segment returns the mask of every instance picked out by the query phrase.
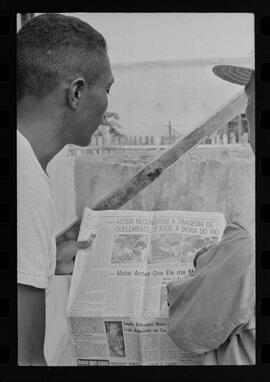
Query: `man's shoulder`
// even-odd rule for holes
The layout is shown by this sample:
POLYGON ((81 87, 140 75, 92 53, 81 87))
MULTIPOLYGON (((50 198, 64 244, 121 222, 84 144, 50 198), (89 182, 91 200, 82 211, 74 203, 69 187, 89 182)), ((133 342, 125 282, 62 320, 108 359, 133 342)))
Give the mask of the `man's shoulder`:
POLYGON ((47 195, 51 192, 50 189, 51 188, 49 182, 34 153, 29 143, 26 139, 20 132, 17 132, 17 175, 18 195, 23 195, 25 189, 28 195, 35 192, 39 193, 42 198, 42 195, 47 195))
POLYGON ((226 226, 224 231, 223 234, 222 241, 231 240, 244 239, 251 240, 252 238, 248 228, 248 225, 241 224, 237 222, 232 222, 226 226))
POLYGON ((21 133, 17 131, 17 174, 18 176, 22 175, 25 176, 33 174, 39 174, 37 164, 35 159, 34 154, 31 150, 31 146, 30 145, 26 139, 21 133))

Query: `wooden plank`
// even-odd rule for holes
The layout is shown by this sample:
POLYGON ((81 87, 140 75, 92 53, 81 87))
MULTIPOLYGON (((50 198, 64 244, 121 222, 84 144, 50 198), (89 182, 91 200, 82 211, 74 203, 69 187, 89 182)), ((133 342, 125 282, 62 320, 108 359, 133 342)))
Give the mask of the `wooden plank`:
MULTIPOLYGON (((125 184, 121 185, 106 196, 92 207, 93 210, 99 210, 118 209, 124 205, 141 191, 154 181, 168 168, 184 157, 186 153, 193 149, 205 139, 221 128, 242 112, 246 103, 246 97, 242 90, 241 93, 237 94, 234 98, 220 108, 204 122, 202 123, 191 132, 188 133, 175 142, 170 148, 165 151, 158 157, 148 164, 140 171, 128 180, 125 184)), ((73 231, 77 237, 82 219, 78 219, 58 235, 56 239, 57 246, 66 240, 66 232, 73 231)))

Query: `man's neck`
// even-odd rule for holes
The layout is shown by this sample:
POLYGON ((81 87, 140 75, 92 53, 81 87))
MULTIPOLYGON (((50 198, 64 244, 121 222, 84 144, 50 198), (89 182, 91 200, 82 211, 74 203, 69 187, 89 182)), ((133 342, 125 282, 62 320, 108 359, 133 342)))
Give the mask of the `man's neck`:
POLYGON ((20 132, 29 141, 36 156, 45 172, 48 164, 53 158, 64 146, 61 138, 59 122, 52 111, 50 112, 42 109, 35 112, 27 107, 26 108, 18 107, 18 111, 17 128, 20 132))
POLYGON ((47 165, 53 158, 64 146, 59 144, 52 138, 48 136, 44 136, 37 131, 33 132, 32 128, 26 128, 18 122, 18 129, 23 136, 28 140, 37 158, 40 163, 42 168, 46 171, 47 165))

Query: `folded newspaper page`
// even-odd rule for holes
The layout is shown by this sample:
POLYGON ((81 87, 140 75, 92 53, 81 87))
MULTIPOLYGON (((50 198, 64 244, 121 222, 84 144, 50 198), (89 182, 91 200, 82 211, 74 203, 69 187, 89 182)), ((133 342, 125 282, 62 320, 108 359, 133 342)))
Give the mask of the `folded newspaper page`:
POLYGON ((168 315, 167 294, 166 286, 168 282, 185 277, 191 277, 194 271, 193 260, 196 253, 201 249, 220 241, 226 224, 224 214, 211 212, 177 211, 134 211, 116 210, 94 211, 86 207, 84 211, 78 240, 86 240, 91 234, 96 236, 90 248, 78 251, 75 262, 68 303, 67 314, 68 325, 73 343, 74 353, 78 366, 153 365, 198 365, 201 361, 201 356, 187 352, 175 345, 167 334, 168 315))

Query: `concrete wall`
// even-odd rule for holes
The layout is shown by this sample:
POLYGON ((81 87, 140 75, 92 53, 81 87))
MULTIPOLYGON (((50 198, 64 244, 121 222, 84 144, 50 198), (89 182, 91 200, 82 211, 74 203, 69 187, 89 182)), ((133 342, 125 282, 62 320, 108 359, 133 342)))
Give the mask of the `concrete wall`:
MULTIPOLYGON (((254 156, 248 144, 247 145, 216 147, 199 147, 191 152, 182 160, 169 169, 154 182, 124 206, 123 209, 151 210, 162 210, 166 209, 181 210, 216 211, 223 212, 227 217, 229 221, 236 221, 246 225, 254 218, 255 210, 255 165, 254 156)), ((82 213, 83 209, 87 204, 90 208, 103 197, 141 169, 144 164, 139 162, 132 164, 128 162, 124 163, 108 155, 105 162, 97 156, 85 156, 77 157, 75 163, 75 186, 76 212, 79 217, 82 213)))

